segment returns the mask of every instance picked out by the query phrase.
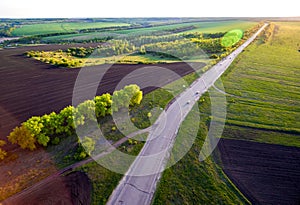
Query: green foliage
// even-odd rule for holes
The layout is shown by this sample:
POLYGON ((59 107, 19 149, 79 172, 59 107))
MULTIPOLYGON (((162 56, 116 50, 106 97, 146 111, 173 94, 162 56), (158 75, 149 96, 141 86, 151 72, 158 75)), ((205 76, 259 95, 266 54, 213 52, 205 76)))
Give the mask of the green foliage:
POLYGON ((95 145, 96 143, 94 139, 90 137, 85 136, 82 140, 83 141, 78 141, 78 144, 76 152, 74 155, 74 157, 76 160, 80 160, 84 159, 90 155, 91 155, 91 152, 95 149, 95 145))
POLYGON ((142 97, 142 91, 140 91, 140 88, 136 85, 127 85, 129 86, 125 86, 124 89, 117 91, 116 90, 113 94, 112 101, 113 101, 112 105, 112 109, 113 111, 117 111, 121 108, 125 108, 131 106, 138 105, 141 103, 142 97))
POLYGON ((54 137, 51 141, 52 144, 54 145, 58 145, 60 142, 60 138, 58 137, 54 137))
POLYGON ((16 127, 10 134, 8 137, 8 140, 13 144, 17 144, 23 149, 28 149, 32 150, 36 149, 36 139, 34 135, 28 129, 23 123, 20 127, 16 127))
POLYGON ((76 57, 83 58, 87 57, 93 53, 95 49, 96 48, 88 48, 78 47, 80 48, 74 47, 76 48, 71 48, 67 49, 67 51, 66 52, 71 55, 76 57))
POLYGON ((74 155, 74 159, 78 161, 79 161, 86 158, 88 155, 83 147, 79 144, 79 145, 75 154, 74 155))
POLYGON ((24 121, 24 126, 34 135, 36 136, 40 134, 42 130, 43 126, 44 127, 42 123, 41 117, 37 116, 34 116, 30 118, 25 122, 24 121))
POLYGON ((139 105, 141 102, 143 95, 142 91, 140 90, 139 86, 138 86, 134 84, 133 85, 129 85, 124 87, 124 92, 131 98, 129 102, 129 105, 132 106, 139 105))
POLYGON ((78 105, 77 108, 79 115, 83 116, 84 120, 87 121, 96 121, 95 110, 95 101, 93 100, 87 100, 83 102, 78 105))
POLYGON ((51 64, 56 66, 69 67, 69 68, 80 67, 84 65, 84 61, 80 59, 75 58, 69 53, 59 50, 57 51, 29 51, 25 53, 27 55, 25 56, 31 57, 38 60, 42 61, 42 62, 51 64))
MULTIPOLYGON (((117 61, 120 63, 154 63, 155 61, 151 59, 147 60, 140 60, 136 61, 128 59, 122 55, 127 54, 138 53, 142 56, 146 54, 151 54, 160 58, 162 58, 155 62, 169 62, 166 59, 172 60, 176 62, 183 60, 193 60, 205 54, 219 55, 225 54, 225 56, 239 44, 235 44, 241 39, 241 36, 235 35, 238 31, 243 32, 240 30, 234 30, 228 33, 224 36, 225 32, 207 33, 198 33, 200 32, 179 34, 169 33, 162 33, 158 30, 153 33, 147 33, 135 35, 129 35, 125 37, 121 37, 117 39, 113 39, 104 44, 101 44, 93 48, 92 47, 88 48, 76 47, 70 48, 63 52, 55 51, 50 51, 46 52, 40 51, 31 51, 27 52, 27 56, 32 57, 43 62, 52 64, 52 65, 72 68, 77 67, 87 66, 108 63, 115 63, 115 57, 122 59, 117 61), (224 45, 221 44, 225 39, 235 42, 224 45), (93 53, 94 53, 93 58, 85 59, 93 53)), ((177 31, 178 31, 178 28, 173 28, 177 31)), ((244 35, 247 36, 247 30, 244 35)), ((168 32, 171 29, 167 29, 168 32)))
POLYGON ((12 35, 12 32, 17 28, 14 26, 10 26, 8 25, 2 28, 0 28, 0 36, 9 37, 13 36, 12 35))
POLYGON ((88 155, 91 155, 91 152, 95 149, 95 145, 96 143, 94 139, 90 137, 86 137, 88 136, 84 137, 82 141, 81 140, 81 145, 83 146, 85 150, 88 155))
MULTIPOLYGON (((76 108, 72 106, 68 106, 62 110, 57 114, 54 112, 46 114, 41 117, 37 116, 31 117, 20 126, 15 128, 8 137, 8 139, 11 143, 20 145, 23 149, 27 148, 33 151, 36 147, 36 143, 45 146, 49 145, 48 144, 50 140, 52 144, 58 144, 63 136, 69 136, 75 133, 75 127, 80 126, 89 121, 96 121, 98 119, 112 114, 112 96, 108 93, 98 96, 97 96, 92 100, 87 100, 79 104, 76 108)), ((140 105, 142 98, 142 92, 137 85, 129 85, 124 87, 124 89, 116 92, 123 96, 126 96, 126 104, 131 106, 140 105)), ((93 150, 94 142, 92 138, 84 138, 83 142, 83 146, 87 147, 88 151, 88 155, 93 150)), ((83 148, 79 148, 76 157, 78 159, 82 159, 86 157, 86 154, 83 148)))
POLYGON ((45 148, 50 140, 49 136, 46 136, 45 134, 41 134, 37 136, 37 140, 39 144, 45 146, 45 148))
POLYGON ((96 96, 94 99, 95 103, 95 108, 96 116, 97 118, 106 116, 107 115, 111 115, 112 113, 111 109, 112 103, 112 96, 108 93, 107 93, 100 96, 96 96))
POLYGON ((25 122, 24 121, 24 125, 29 131, 37 140, 37 141, 40 145, 47 146, 47 144, 50 140, 49 136, 46 135, 46 133, 42 132, 44 125, 41 117, 35 116, 33 117, 32 117, 25 122))
POLYGON ((84 124, 84 116, 80 115, 77 110, 77 109, 72 106, 69 106, 60 111, 59 116, 57 119, 57 123, 56 134, 64 134, 71 135, 74 133, 75 125, 78 126, 84 124))
POLYGON ((43 115, 41 118, 41 122, 43 125, 41 132, 48 136, 52 136, 55 135, 57 127, 57 121, 59 117, 55 112, 51 112, 53 113, 43 115))

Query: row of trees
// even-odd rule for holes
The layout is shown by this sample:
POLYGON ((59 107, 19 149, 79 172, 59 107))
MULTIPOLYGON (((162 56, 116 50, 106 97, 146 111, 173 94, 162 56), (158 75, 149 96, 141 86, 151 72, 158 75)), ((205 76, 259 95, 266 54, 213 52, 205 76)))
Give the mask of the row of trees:
MULTIPOLYGON (((69 106, 65 108, 58 113, 53 112, 42 116, 34 116, 21 124, 21 126, 15 128, 8 137, 9 142, 13 144, 18 144, 21 148, 33 150, 37 148, 38 145, 47 146, 50 142, 53 144, 58 144, 62 137, 69 136, 75 133, 75 129, 77 126, 81 126, 90 121, 96 121, 100 118, 118 111, 120 108, 136 106, 140 104, 142 99, 142 92, 136 84, 125 86, 123 90, 115 91, 112 96, 108 93, 96 97, 92 100, 87 100, 79 104, 77 107, 69 106)), ((79 147, 90 147, 88 152, 92 151, 92 145, 96 143, 88 137, 82 140, 84 144, 79 147)), ((79 151, 79 155, 75 157, 79 159, 89 153, 84 154, 83 151, 79 151)), ((7 153, 0 151, 0 159, 4 157, 7 153)), ((0 140, 0 146, 4 144, 0 140)))
POLYGON ((106 57, 125 54, 133 52, 137 52, 144 53, 155 50, 163 53, 163 52, 171 54, 180 57, 189 56, 192 54, 199 53, 200 50, 209 53, 218 53, 223 51, 223 48, 220 42, 220 38, 224 36, 225 33, 208 34, 198 33, 199 32, 191 34, 183 34, 177 35, 173 34, 163 35, 144 35, 126 36, 126 38, 115 39, 108 42, 95 48, 69 48, 66 52, 71 55, 77 57, 84 58, 90 56, 94 51, 96 56, 106 57))
POLYGON ((56 51, 47 51, 49 52, 41 51, 30 51, 26 52, 27 57, 31 57, 41 61, 45 63, 48 63, 57 66, 68 67, 70 68, 83 66, 84 63, 83 60, 74 58, 71 55, 71 54, 61 51, 63 50, 60 50, 56 51))
POLYGON ((66 52, 71 55, 77 57, 81 58, 85 58, 92 54, 94 52, 95 48, 89 47, 90 48, 78 47, 74 47, 67 49, 67 51, 66 52))

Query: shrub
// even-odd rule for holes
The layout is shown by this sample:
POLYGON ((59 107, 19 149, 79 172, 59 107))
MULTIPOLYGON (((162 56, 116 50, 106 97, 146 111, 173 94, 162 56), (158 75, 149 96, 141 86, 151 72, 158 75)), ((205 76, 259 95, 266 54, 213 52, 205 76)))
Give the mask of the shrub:
POLYGON ((36 149, 36 144, 35 146, 36 140, 36 139, 34 136, 23 123, 20 127, 16 127, 10 134, 8 137, 8 140, 13 144, 17 144, 23 149, 28 149, 32 150, 36 149))
POLYGON ((33 117, 32 117, 22 124, 24 124, 24 125, 36 139, 39 144, 45 146, 47 146, 47 144, 50 140, 49 136, 48 136, 44 133, 42 131, 44 127, 42 118, 40 117, 35 116, 33 117))
POLYGON ((82 103, 78 105, 77 110, 78 108, 78 113, 83 116, 85 121, 94 121, 96 120, 95 113, 95 101, 91 100, 87 100, 82 103))
POLYGON ((60 111, 60 112, 57 119, 57 125, 56 134, 63 134, 72 135, 74 132, 75 126, 83 125, 84 123, 84 117, 81 115, 79 115, 77 109, 72 106, 69 106, 60 111))

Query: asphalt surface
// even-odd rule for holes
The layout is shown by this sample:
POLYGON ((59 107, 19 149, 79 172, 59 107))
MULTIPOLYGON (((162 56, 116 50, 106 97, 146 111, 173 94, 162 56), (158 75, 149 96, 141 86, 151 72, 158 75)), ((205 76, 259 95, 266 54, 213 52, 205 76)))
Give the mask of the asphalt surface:
POLYGON ((156 128, 150 131, 147 141, 140 153, 132 164, 129 169, 111 195, 107 204, 112 205, 146 205, 151 204, 152 199, 155 192, 157 183, 166 164, 180 125, 192 108, 196 101, 198 101, 202 94, 205 93, 226 70, 238 54, 253 41, 256 37, 267 25, 266 23, 261 29, 250 38, 246 42, 225 58, 205 73, 199 78, 188 88, 176 98, 176 100, 163 113, 156 122, 156 128))

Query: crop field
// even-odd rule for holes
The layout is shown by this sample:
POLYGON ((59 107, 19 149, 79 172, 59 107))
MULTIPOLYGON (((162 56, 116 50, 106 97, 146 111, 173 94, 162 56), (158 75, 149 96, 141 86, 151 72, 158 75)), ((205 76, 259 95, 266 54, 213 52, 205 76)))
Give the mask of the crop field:
POLYGON ((119 33, 121 34, 138 33, 142 33, 158 31, 166 31, 172 29, 183 27, 192 26, 196 28, 183 32, 198 31, 198 30, 195 29, 200 29, 199 31, 203 32, 208 33, 213 32, 211 33, 218 32, 225 32, 230 30, 239 28, 243 30, 245 30, 256 24, 257 24, 257 22, 243 21, 214 21, 212 22, 202 22, 184 23, 180 24, 172 25, 159 26, 150 28, 145 28, 130 30, 122 30, 115 33, 119 33))
POLYGON ((221 140, 218 146, 221 153, 221 158, 225 172, 228 176, 250 201, 254 204, 299 204, 300 200, 299 191, 300 176, 299 172, 300 168, 300 149, 295 147, 290 147, 278 145, 252 142, 249 141, 239 140, 221 139, 221 140))
POLYGON ((300 133, 300 122, 296 119, 300 119, 300 83, 299 79, 300 61, 298 49, 299 40, 300 25, 292 23, 276 23, 275 31, 272 38, 266 43, 261 43, 259 39, 242 53, 233 64, 229 70, 222 79, 227 93, 231 95, 227 98, 229 99, 227 120, 229 124, 259 128, 298 134, 300 133))
POLYGON ((141 28, 124 30, 116 31, 110 33, 96 32, 81 34, 74 34, 55 36, 45 37, 42 39, 46 41, 63 40, 85 40, 97 38, 102 37, 106 35, 112 36, 117 35, 147 35, 152 32, 156 32, 159 31, 168 33, 172 33, 172 29, 182 28, 186 28, 190 27, 190 29, 186 31, 180 33, 195 32, 213 33, 220 32, 225 32, 229 31, 233 29, 237 29, 246 30, 257 24, 257 22, 249 21, 214 21, 212 22, 200 22, 186 23, 171 25, 164 25, 147 28, 141 28))
POLYGON ((187 33, 198 32, 208 33, 227 32, 234 29, 239 29, 244 31, 250 28, 256 24, 257 24, 257 22, 249 21, 221 21, 219 22, 205 22, 196 25, 197 28, 187 31, 187 33))
POLYGON ((223 137, 219 146, 224 171, 247 198, 254 204, 260 203, 271 204, 277 203, 282 204, 298 204, 300 200, 299 194, 300 190, 299 164, 300 136, 299 124, 300 114, 300 83, 299 78, 300 64, 299 51, 300 27, 299 23, 287 22, 275 22, 274 29, 269 37, 262 35, 241 54, 237 58, 222 78, 227 96, 227 119, 223 137))
POLYGON ((70 22, 68 23, 49 23, 25 25, 15 29, 12 33, 13 36, 22 36, 37 35, 55 33, 62 33, 74 31, 83 29, 100 28, 111 27, 124 26, 128 26, 131 24, 123 23, 103 22, 88 23, 86 22, 70 22))

